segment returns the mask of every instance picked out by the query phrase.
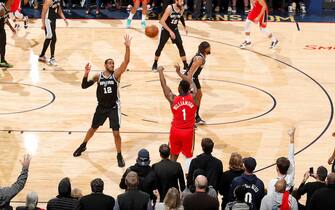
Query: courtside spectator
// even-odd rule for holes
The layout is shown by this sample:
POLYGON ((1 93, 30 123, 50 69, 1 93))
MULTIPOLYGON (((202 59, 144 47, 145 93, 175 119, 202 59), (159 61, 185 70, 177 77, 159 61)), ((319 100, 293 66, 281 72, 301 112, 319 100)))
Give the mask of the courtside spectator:
POLYGON ((10 206, 10 202, 12 198, 16 196, 24 187, 28 176, 28 171, 31 158, 30 155, 24 155, 24 158, 22 162, 21 160, 22 168, 21 172, 16 182, 9 187, 0 187, 0 209, 2 208, 4 209, 11 208, 10 206))
POLYGON ((68 177, 64 177, 59 183, 58 190, 59 194, 54 198, 48 201, 47 206, 47 210, 74 210, 75 208, 78 204, 78 200, 71 197, 71 185, 70 180, 68 177))
POLYGON ((139 178, 136 172, 130 171, 126 176, 125 181, 127 188, 126 192, 117 196, 117 200, 115 204, 114 210, 152 210, 153 208, 151 204, 150 195, 138 189, 139 182, 139 178))
POLYGON ((195 185, 196 189, 195 193, 193 193, 185 197, 183 202, 184 210, 218 210, 219 208, 219 203, 217 199, 211 196, 207 193, 208 182, 206 177, 202 175, 198 175, 195 180, 195 185))
POLYGON ((228 203, 225 208, 221 208, 223 209, 228 210, 251 210, 252 208, 252 204, 245 202, 245 198, 247 191, 245 186, 238 186, 234 191, 234 197, 236 198, 235 201, 231 202, 228 203))
POLYGON ((157 187, 160 195, 160 201, 161 203, 164 199, 166 194, 171 187, 174 187, 179 190, 182 191, 185 189, 185 185, 184 174, 180 163, 169 159, 170 153, 170 149, 168 145, 166 144, 162 144, 159 149, 160 156, 162 159, 161 161, 152 165, 153 170, 156 176, 157 187), (179 181, 179 186, 178 184, 179 181))
POLYGON ((242 156, 238 153, 235 152, 231 154, 229 162, 229 170, 224 172, 222 175, 219 188, 219 191, 222 196, 222 202, 221 204, 223 210, 225 208, 227 203, 228 203, 228 199, 230 186, 234 178, 235 178, 243 174, 244 173, 243 166, 242 156))
POLYGON ((26 204, 27 205, 23 206, 16 207, 16 210, 44 210, 44 209, 37 207, 38 201, 38 196, 36 192, 29 192, 26 197, 26 204))
POLYGON ((268 194, 270 194, 275 191, 274 188, 275 183, 280 179, 284 178, 287 184, 287 186, 286 190, 291 190, 294 184, 295 168, 294 150, 294 146, 295 128, 293 128, 288 131, 288 134, 290 138, 289 150, 288 154, 288 158, 284 157, 281 157, 277 159, 276 164, 276 168, 278 176, 277 178, 271 180, 268 186, 268 194))
POLYGON ((98 178, 97 178, 93 180, 92 180, 90 186, 91 184, 91 189, 92 193, 88 195, 84 196, 79 200, 79 204, 76 210, 89 210, 93 209, 102 210, 113 210, 114 206, 115 206, 115 202, 114 198, 110 196, 103 193, 104 187, 104 183, 102 179, 98 178))
MULTIPOLYGON (((169 189, 164 199, 164 202, 157 202, 155 206, 155 210, 182 210, 184 209, 182 203, 181 205, 181 200, 179 190, 173 187, 169 189)), ((154 194, 157 198, 157 201, 161 200, 160 199, 160 195, 158 190, 156 190, 155 189, 154 194)))

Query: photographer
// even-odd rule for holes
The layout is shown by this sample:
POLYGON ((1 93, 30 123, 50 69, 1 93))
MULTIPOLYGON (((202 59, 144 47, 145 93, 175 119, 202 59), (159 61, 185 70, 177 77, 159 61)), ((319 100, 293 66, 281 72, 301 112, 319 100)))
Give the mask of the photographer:
POLYGON ((308 207, 311 198, 315 191, 326 186, 326 185, 325 181, 327 177, 327 173, 328 173, 326 168, 322 166, 318 167, 316 175, 314 175, 313 168, 312 168, 304 174, 304 178, 298 189, 298 193, 300 197, 301 196, 307 193, 306 207, 307 205, 308 207), (316 181, 306 183, 306 182, 310 176, 316 179, 316 181))

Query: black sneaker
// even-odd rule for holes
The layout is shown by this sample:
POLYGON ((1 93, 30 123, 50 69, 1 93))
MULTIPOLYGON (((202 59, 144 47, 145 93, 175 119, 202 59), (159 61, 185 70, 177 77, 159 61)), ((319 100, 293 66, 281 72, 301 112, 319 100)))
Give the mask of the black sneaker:
POLYGON ((202 120, 200 116, 197 116, 196 119, 196 125, 205 125, 206 123, 206 121, 202 120))
POLYGON ((73 154, 74 157, 76 157, 80 156, 82 152, 86 151, 86 145, 85 147, 82 143, 75 151, 73 154))
POLYGON ((154 62, 152 66, 152 72, 157 72, 157 66, 158 66, 157 62, 154 62))
POLYGON ((123 158, 121 153, 116 155, 118 156, 117 157, 118 167, 124 167, 125 166, 125 162, 123 158))
POLYGON ((276 41, 272 41, 270 48, 270 49, 274 49, 279 42, 277 39, 276 41))
POLYGON ((251 41, 247 42, 249 41, 245 41, 239 46, 241 49, 245 49, 247 46, 251 45, 251 41))

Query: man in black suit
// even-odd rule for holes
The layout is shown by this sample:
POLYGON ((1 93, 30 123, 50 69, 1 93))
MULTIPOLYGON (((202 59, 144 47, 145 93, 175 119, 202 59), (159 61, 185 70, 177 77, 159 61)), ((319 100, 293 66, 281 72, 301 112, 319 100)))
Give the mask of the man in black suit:
POLYGON ((108 195, 103 194, 104 184, 103 180, 99 178, 97 178, 91 181, 91 187, 92 193, 88 195, 84 196, 79 200, 79 204, 76 209, 77 210, 93 209, 106 210, 113 210, 115 203, 115 202, 114 198, 108 195))
POLYGON ((151 204, 150 195, 138 189, 139 182, 139 178, 136 172, 132 171, 131 171, 125 176, 125 181, 127 188, 126 192, 121 194, 117 196, 117 200, 115 205, 114 210, 153 210, 153 208, 151 204))
POLYGON ((158 190, 160 194, 160 202, 163 202, 165 196, 170 187, 174 187, 182 192, 185 188, 185 183, 183 171, 180 163, 173 161, 168 158, 170 155, 170 149, 168 145, 166 144, 162 144, 159 148, 160 155, 162 159, 160 162, 156 163, 152 166, 153 170, 156 175, 157 183, 158 190), (178 184, 178 180, 179 182, 179 187, 178 184))
POLYGON ((220 180, 222 175, 223 169, 222 161, 212 156, 213 146, 214 148, 214 142, 209 138, 203 138, 201 144, 203 152, 203 153, 199 155, 191 161, 188 174, 187 177, 187 186, 190 190, 190 186, 194 186, 194 171, 198 169, 200 169, 204 171, 206 176, 208 180, 208 185, 213 187, 216 191, 218 191, 220 184, 220 180))

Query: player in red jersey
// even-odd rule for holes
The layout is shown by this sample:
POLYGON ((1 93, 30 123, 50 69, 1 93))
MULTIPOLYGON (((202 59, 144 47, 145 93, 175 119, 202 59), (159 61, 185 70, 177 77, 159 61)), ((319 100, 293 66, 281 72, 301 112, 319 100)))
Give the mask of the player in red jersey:
MULTIPOLYGON (((178 88, 179 96, 176 96, 167 85, 163 72, 164 68, 159 65, 158 69, 160 81, 165 97, 169 101, 172 113, 173 113, 173 119, 171 123, 170 138, 171 156, 171 160, 176 160, 181 152, 186 158, 186 168, 188 168, 193 154, 194 134, 195 118, 196 110, 197 112, 198 103, 195 97, 197 92, 197 88, 191 78, 189 81, 185 80, 180 81, 178 88), (190 86, 193 91, 191 94, 190 90, 190 86)), ((180 73, 180 65, 175 65, 176 70, 179 75, 180 73)))
POLYGON ((243 49, 247 46, 251 44, 250 31, 250 26, 252 22, 256 24, 258 23, 261 31, 262 32, 269 38, 272 39, 271 46, 270 44, 270 49, 271 49, 275 48, 278 43, 278 40, 273 36, 272 32, 267 29, 268 12, 268 8, 266 3, 265 0, 251 0, 252 6, 252 8, 247 17, 245 24, 245 32, 246 38, 244 42, 240 45, 240 48, 243 49))

